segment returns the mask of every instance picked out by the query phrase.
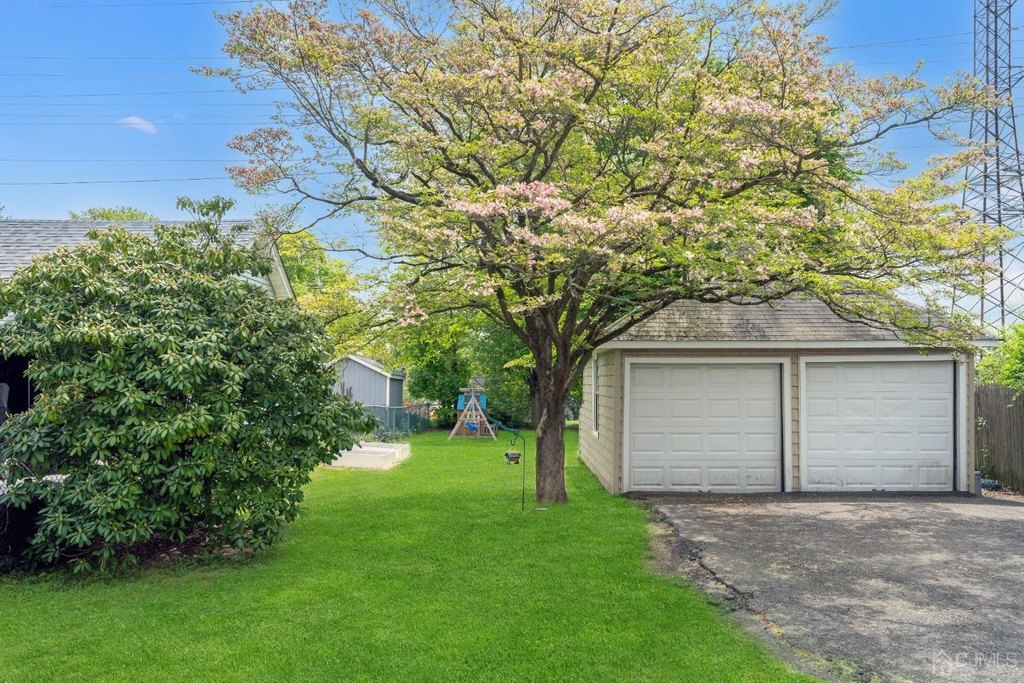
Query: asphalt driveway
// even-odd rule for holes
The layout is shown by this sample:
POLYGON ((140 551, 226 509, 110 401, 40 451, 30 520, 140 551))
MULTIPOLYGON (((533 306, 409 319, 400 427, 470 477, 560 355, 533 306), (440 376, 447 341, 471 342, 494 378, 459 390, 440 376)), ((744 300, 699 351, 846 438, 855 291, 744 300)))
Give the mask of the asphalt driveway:
POLYGON ((830 674, 864 680, 1024 681, 1024 498, 831 496, 801 494, 785 496, 697 497, 652 500, 675 531, 676 571, 699 571, 758 626, 793 651, 826 663, 830 674))

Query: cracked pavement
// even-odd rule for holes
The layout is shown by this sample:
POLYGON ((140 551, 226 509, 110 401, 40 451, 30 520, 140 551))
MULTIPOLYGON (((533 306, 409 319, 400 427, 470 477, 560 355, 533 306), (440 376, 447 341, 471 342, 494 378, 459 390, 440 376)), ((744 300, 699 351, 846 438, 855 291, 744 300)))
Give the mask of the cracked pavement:
POLYGON ((676 555, 719 583, 731 604, 744 609, 792 651, 837 664, 829 672, 842 679, 897 681, 1024 681, 1024 500, 948 496, 791 494, 759 496, 688 496, 650 500, 675 531, 676 555))

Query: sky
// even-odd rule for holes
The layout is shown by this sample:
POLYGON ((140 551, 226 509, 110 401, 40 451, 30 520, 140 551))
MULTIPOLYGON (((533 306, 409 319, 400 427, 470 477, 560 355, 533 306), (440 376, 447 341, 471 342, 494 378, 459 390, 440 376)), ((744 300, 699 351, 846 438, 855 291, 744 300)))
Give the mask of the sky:
MULTIPOLYGON (((225 167, 242 159, 225 145, 233 136, 269 122, 271 93, 237 94, 225 81, 205 79, 189 72, 189 66, 227 64, 220 51, 225 36, 213 13, 247 8, 249 1, 159 0, 0 0, 0 201, 9 216, 20 218, 67 218, 68 212, 95 206, 132 205, 169 220, 183 217, 175 208, 176 197, 204 198, 219 194, 238 200, 232 218, 247 218, 268 199, 246 195, 228 180, 225 167)), ((971 68, 972 0, 841 0, 832 18, 818 27, 837 48, 836 59, 852 61, 864 75, 909 71, 919 59, 926 62, 922 75, 933 84, 971 68)), ((916 166, 940 150, 922 129, 894 137, 893 147, 916 166)), ((322 235, 334 239, 363 229, 358 218, 341 218, 323 227, 322 235)))

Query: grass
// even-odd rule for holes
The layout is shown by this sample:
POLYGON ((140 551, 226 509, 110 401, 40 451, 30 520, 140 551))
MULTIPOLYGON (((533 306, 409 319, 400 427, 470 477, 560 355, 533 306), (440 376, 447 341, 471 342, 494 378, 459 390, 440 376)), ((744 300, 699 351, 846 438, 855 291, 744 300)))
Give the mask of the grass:
POLYGON ((414 437, 412 459, 389 472, 319 471, 307 490, 306 513, 279 546, 254 560, 203 567, 173 566, 113 579, 73 579, 64 574, 0 581, 0 681, 185 680, 246 681, 317 680, 485 680, 778 681, 798 678, 683 582, 652 572, 644 512, 630 501, 607 495, 575 456, 576 433, 567 433, 569 505, 520 513, 520 468, 503 464, 505 442, 446 440, 442 433, 414 437))

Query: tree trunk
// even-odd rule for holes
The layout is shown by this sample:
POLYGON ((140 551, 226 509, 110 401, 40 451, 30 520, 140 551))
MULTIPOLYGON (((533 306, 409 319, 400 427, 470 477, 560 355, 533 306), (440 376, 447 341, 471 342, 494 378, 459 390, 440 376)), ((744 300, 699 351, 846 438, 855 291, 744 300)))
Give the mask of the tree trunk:
POLYGON ((564 392, 549 388, 541 393, 541 409, 536 428, 536 488, 537 500, 542 503, 563 503, 568 501, 565 485, 564 467, 565 459, 564 431, 564 392))
POLYGON ((530 425, 535 430, 538 426, 543 407, 539 376, 535 368, 530 370, 527 379, 530 395, 531 402, 530 425))

